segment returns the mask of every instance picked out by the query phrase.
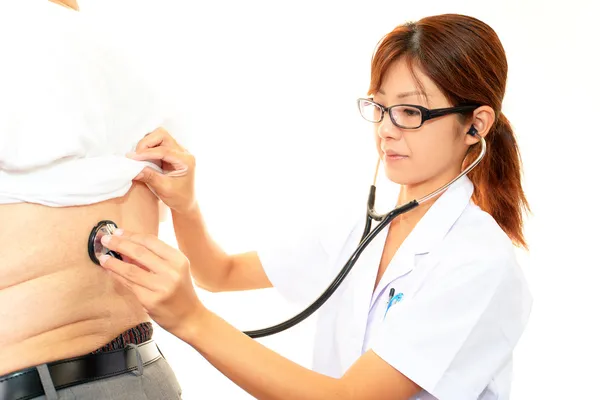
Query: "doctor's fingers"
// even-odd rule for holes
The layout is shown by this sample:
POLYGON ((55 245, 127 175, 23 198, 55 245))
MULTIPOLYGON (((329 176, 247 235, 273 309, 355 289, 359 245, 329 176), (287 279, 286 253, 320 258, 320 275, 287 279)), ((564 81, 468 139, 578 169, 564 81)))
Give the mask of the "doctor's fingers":
POLYGON ((187 175, 189 171, 193 171, 196 165, 195 158, 192 154, 184 150, 177 149, 161 145, 160 146, 144 150, 136 153, 128 154, 128 157, 140 161, 161 161, 163 170, 165 171, 167 176, 182 176, 187 175))
POLYGON ((121 229, 117 229, 112 237, 117 236, 121 242, 129 241, 151 251, 159 257, 165 260, 170 264, 177 265, 181 264, 183 269, 188 261, 186 256, 182 252, 159 239, 156 235, 131 232, 121 229))
POLYGON ((99 258, 101 266, 109 272, 111 273, 112 277, 131 290, 139 297, 141 295, 149 295, 145 292, 153 292, 158 291, 161 285, 161 280, 157 275, 147 271, 137 266, 120 260, 110 256, 103 256, 99 258))
POLYGON ((134 242, 126 238, 115 235, 107 235, 102 237, 101 242, 107 248, 118 253, 151 272, 156 273, 160 273, 164 270, 169 268, 164 265, 168 262, 143 245, 134 242))
POLYGON ((183 151, 183 149, 170 134, 165 128, 159 127, 152 132, 146 135, 143 139, 139 141, 136 147, 136 152, 140 152, 145 150, 149 148, 153 148, 162 145, 169 147, 178 149, 183 151))

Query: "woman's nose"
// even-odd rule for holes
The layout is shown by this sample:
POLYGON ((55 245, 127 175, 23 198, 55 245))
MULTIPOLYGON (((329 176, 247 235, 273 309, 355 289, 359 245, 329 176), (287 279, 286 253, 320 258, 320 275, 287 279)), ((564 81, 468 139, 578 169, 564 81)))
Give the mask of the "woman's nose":
POLYGON ((394 125, 390 117, 389 113, 386 112, 382 120, 379 124, 377 130, 378 135, 382 139, 393 139, 397 140, 401 138, 402 134, 401 129, 394 125))

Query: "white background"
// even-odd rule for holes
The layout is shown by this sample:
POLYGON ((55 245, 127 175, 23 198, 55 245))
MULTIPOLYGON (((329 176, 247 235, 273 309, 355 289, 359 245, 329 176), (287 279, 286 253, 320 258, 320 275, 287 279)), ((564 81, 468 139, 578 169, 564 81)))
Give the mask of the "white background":
MULTIPOLYGON (((592 1, 459 1, 455 0, 403 1, 216 1, 80 0, 82 12, 98 15, 126 46, 135 46, 131 53, 157 74, 157 83, 179 102, 187 147, 198 157, 197 190, 211 233, 228 252, 250 251, 285 222, 289 227, 313 219, 353 199, 362 201, 366 195, 376 161, 370 127, 359 118, 354 98, 364 95, 369 83, 369 63, 377 42, 384 34, 403 22, 438 13, 455 12, 477 16, 495 29, 504 44, 509 62, 509 81, 503 109, 517 132, 524 163, 524 184, 533 212, 525 225, 531 252, 518 252, 535 299, 530 323, 516 351, 512 399, 597 398, 600 369, 599 280, 597 189, 598 177, 598 50, 597 12, 591 11, 592 1)), ((186 399, 250 399, 190 348, 161 330, 156 335, 184 389, 186 399)), ((297 311, 271 290, 216 295, 198 291, 208 306, 241 329, 252 329, 278 322, 297 311)), ((300 364, 310 366, 313 318, 292 330, 261 342, 300 364)), ((166 221, 161 227, 163 239, 174 244, 171 224, 166 221)))

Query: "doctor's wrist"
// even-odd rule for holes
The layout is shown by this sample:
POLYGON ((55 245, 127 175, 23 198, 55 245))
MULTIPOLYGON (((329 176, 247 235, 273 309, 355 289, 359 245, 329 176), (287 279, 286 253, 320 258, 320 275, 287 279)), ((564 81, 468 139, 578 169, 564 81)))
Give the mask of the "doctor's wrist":
POLYGON ((203 304, 199 304, 194 310, 181 320, 180 324, 172 329, 171 333, 189 344, 193 345, 194 341, 197 340, 201 333, 203 324, 210 312, 203 304))
POLYGON ((182 218, 186 218, 192 216, 193 216, 199 212, 199 205, 196 199, 195 198, 192 202, 185 206, 171 209, 172 217, 175 218, 177 217, 182 218))

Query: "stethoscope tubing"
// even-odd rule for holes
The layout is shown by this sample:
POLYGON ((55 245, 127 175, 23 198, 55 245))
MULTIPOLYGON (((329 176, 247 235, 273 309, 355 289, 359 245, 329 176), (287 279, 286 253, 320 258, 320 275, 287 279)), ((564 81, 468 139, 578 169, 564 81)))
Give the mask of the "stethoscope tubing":
POLYGON ((473 162, 451 181, 436 190, 417 200, 413 200, 395 208, 386 214, 377 214, 374 209, 376 186, 375 187, 380 160, 378 160, 374 180, 370 188, 365 227, 359 244, 348 260, 338 274, 330 284, 316 300, 301 312, 291 318, 280 323, 263 329, 248 331, 243 333, 252 338, 259 338, 269 336, 286 330, 296 325, 311 315, 316 311, 331 297, 351 271, 361 254, 371 241, 396 217, 403 214, 436 197, 446 190, 453 184, 465 175, 469 173, 483 158, 486 152, 486 142, 482 136, 476 135, 479 138, 481 146, 480 154, 473 162), (381 222, 371 231, 371 225, 373 220, 381 222))

